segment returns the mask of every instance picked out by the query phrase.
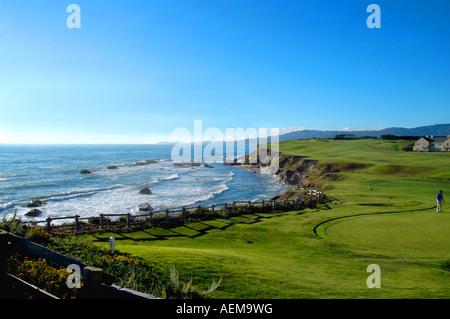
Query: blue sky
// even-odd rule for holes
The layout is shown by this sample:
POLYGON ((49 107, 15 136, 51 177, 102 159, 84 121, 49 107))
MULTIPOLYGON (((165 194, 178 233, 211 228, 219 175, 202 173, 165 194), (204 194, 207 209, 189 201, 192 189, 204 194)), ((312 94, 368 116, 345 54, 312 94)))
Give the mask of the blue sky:
POLYGON ((371 129, 395 126, 410 127, 435 124, 450 123, 450 0, 418 1, 345 0, 341 1, 189 0, 108 1, 16 0, 0 0, 0 142, 17 143, 150 143, 168 139, 175 128, 184 127, 193 132, 194 120, 203 120, 203 128, 215 127, 225 132, 226 128, 264 128, 363 129, 371 129), (73 2, 81 7, 81 29, 70 29, 66 26, 67 6, 73 2), (373 2, 381 7, 381 29, 368 29, 366 7, 373 2))

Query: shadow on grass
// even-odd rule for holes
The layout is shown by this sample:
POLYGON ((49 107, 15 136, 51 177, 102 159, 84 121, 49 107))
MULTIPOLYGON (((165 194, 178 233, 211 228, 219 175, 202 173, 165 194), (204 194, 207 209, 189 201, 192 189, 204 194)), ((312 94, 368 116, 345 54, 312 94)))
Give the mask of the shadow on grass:
MULTIPOLYGON (((124 240, 141 241, 148 241, 167 240, 171 238, 196 238, 204 235, 213 230, 225 230, 234 225, 243 224, 255 224, 261 222, 262 220, 285 216, 290 212, 286 211, 272 211, 274 212, 269 212, 249 214, 234 216, 227 218, 220 218, 208 220, 202 220, 184 224, 182 225, 177 225, 139 230, 132 232, 112 232, 105 234, 95 234, 91 235, 98 242, 108 242, 111 234, 113 234, 116 241, 124 240)), ((303 211, 297 211, 296 215, 300 215, 306 213, 303 211)))

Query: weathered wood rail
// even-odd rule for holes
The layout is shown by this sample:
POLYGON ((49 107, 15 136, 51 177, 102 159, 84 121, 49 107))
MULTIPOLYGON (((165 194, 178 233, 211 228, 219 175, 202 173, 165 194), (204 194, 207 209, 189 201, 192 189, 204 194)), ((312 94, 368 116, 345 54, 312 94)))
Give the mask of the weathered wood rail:
POLYGON ((49 217, 45 220, 35 220, 23 221, 24 225, 29 223, 35 226, 43 225, 47 232, 64 229, 73 233, 94 232, 101 231, 113 226, 119 226, 129 229, 133 226, 150 226, 178 223, 184 224, 187 220, 199 220, 208 215, 215 216, 229 217, 235 212, 240 211, 240 213, 252 213, 258 211, 300 209, 324 200, 325 196, 323 193, 315 190, 308 190, 306 196, 295 199, 276 199, 257 201, 236 201, 229 203, 214 204, 206 207, 198 206, 183 207, 175 209, 168 209, 161 211, 153 211, 136 215, 128 213, 121 213, 101 214, 97 216, 87 217, 80 217, 79 215, 64 217, 57 217, 53 218, 49 217))
POLYGON ((70 265, 77 265, 80 269, 83 280, 83 284, 81 288, 80 298, 87 299, 157 299, 156 297, 114 285, 115 277, 105 272, 98 268, 88 266, 79 260, 65 256, 33 242, 27 238, 23 238, 7 232, 0 230, 0 298, 12 299, 21 298, 24 294, 35 299, 59 299, 59 298, 8 273, 7 268, 7 261, 10 256, 16 253, 30 255, 39 258, 45 258, 46 260, 62 267, 67 267, 70 265))

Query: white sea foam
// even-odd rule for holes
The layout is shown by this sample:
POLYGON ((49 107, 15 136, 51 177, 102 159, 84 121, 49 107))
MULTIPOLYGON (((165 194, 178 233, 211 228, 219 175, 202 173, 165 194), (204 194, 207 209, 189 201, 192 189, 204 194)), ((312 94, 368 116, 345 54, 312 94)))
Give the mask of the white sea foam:
POLYGON ((176 179, 180 177, 178 174, 173 174, 166 177, 162 177, 161 180, 171 180, 176 179))
POLYGON ((150 179, 148 183, 148 184, 152 184, 160 182, 159 181, 157 178, 154 177, 150 178, 150 179))
POLYGON ((235 173, 232 171, 230 171, 227 178, 225 182, 231 182, 229 181, 233 180, 233 176, 235 176, 235 173))
MULTIPOLYGON (((63 153, 56 151, 38 154, 42 157, 39 166, 42 170, 36 171, 34 164, 24 167, 28 163, 23 160, 20 164, 4 163, 0 157, 0 166, 8 168, 7 175, 1 175, 0 212, 13 213, 17 207, 19 216, 26 220, 43 220, 48 217, 61 217, 78 215, 82 218, 96 216, 100 214, 125 213, 139 214, 137 206, 146 202, 156 210, 196 205, 210 205, 214 203, 238 200, 269 198, 275 196, 277 181, 252 174, 247 174, 242 170, 217 163, 213 168, 201 166, 190 167, 176 166, 169 160, 161 160, 144 165, 133 165, 141 160, 152 156, 145 154, 135 159, 118 147, 119 153, 108 153, 108 158, 100 151, 96 153, 94 148, 85 150, 92 153, 87 156, 76 147, 70 149, 66 146, 61 149, 63 153), (32 209, 25 206, 28 202, 36 198, 44 200, 47 204, 38 208, 42 213, 40 217, 30 218, 23 216, 32 209), (152 195, 140 195, 139 190, 143 187, 150 187, 152 195), (88 169, 95 173, 91 175, 80 175, 80 169, 88 169), (65 154, 57 163, 54 159, 60 154, 65 154), (119 169, 106 169, 110 165, 115 165, 119 169), (261 182, 257 188, 248 186, 261 182), (12 180, 2 181, 6 178, 12 180)), ((35 149, 30 149, 28 154, 35 156, 35 149)))
POLYGON ((12 202, 8 202, 6 203, 0 204, 0 212, 4 211, 13 207, 14 207, 14 204, 12 202))
POLYGON ((100 192, 104 192, 110 190, 120 188, 123 186, 119 184, 113 186, 93 189, 75 190, 55 195, 45 199, 43 200, 56 202, 69 200, 71 199, 89 196, 91 196, 95 194, 100 192))

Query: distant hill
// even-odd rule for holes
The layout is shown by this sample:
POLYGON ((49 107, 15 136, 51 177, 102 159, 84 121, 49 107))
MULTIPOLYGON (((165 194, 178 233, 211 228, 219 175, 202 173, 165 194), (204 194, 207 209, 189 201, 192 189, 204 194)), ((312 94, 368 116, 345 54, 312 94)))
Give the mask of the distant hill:
POLYGON ((413 128, 408 128, 394 127, 377 130, 337 131, 306 130, 296 131, 281 135, 279 138, 280 142, 283 141, 300 139, 321 138, 332 138, 338 134, 353 134, 358 137, 364 136, 377 137, 388 134, 402 136, 425 136, 427 135, 444 136, 450 135, 450 124, 439 124, 435 125, 425 126, 413 128))
MULTIPOLYGON (((365 130, 345 131, 313 130, 300 130, 280 135, 279 140, 280 142, 284 141, 301 139, 322 138, 332 138, 339 134, 352 134, 358 137, 366 136, 375 137, 379 137, 382 135, 413 136, 424 136, 428 135, 441 136, 445 136, 450 135, 450 124, 435 124, 437 125, 424 126, 413 128, 392 127, 379 130, 365 130)), ((165 142, 158 142, 157 145, 173 145, 178 142, 165 142)), ((245 139, 247 144, 255 139, 245 139)), ((270 142, 270 137, 267 138, 268 142, 270 142)), ((210 141, 203 141, 204 144, 210 141)))

